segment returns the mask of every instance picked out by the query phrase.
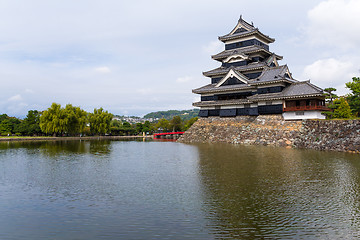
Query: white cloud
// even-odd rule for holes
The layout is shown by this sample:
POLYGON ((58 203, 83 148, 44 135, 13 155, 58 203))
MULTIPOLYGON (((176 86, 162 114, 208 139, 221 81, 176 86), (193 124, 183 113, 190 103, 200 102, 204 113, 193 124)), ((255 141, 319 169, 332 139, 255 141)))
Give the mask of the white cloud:
POLYGON ((140 88, 142 89, 137 89, 136 92, 142 95, 147 95, 152 93, 154 91, 150 88, 140 88))
POLYGON ((355 66, 352 61, 345 61, 339 60, 332 58, 324 59, 318 60, 309 65, 304 68, 303 78, 308 79, 310 78, 312 83, 318 84, 322 87, 326 88, 327 87, 334 87, 338 89, 339 94, 345 94, 346 90, 345 89, 345 83, 351 81, 352 77, 356 76, 356 72, 357 70, 355 66))
POLYGON ((8 101, 21 101, 22 99, 21 95, 19 94, 13 96, 9 98, 8 97, 8 101))
POLYGON ((209 55, 213 55, 218 53, 224 50, 224 43, 223 43, 218 40, 214 41, 209 42, 207 45, 206 45, 202 47, 203 52, 209 55))
POLYGON ((193 77, 189 76, 184 76, 186 77, 180 77, 176 79, 176 82, 179 83, 185 83, 190 81, 193 80, 193 77))
POLYGON ((35 92, 31 89, 25 89, 25 93, 28 93, 33 94, 35 92))
POLYGON ((338 48, 343 48, 347 49, 353 47, 358 47, 360 40, 360 0, 328 0, 322 2, 308 12, 309 25, 306 30, 310 43, 318 45, 335 46, 338 48))
POLYGON ((109 73, 111 72, 111 71, 109 67, 103 66, 102 67, 98 67, 94 69, 96 72, 101 73, 106 73, 104 74, 109 73))

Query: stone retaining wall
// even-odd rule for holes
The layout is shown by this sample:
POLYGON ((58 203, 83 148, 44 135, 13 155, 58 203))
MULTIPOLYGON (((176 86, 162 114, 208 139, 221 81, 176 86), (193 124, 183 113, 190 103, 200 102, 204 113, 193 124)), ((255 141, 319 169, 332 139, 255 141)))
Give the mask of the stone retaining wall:
POLYGON ((243 116, 239 116, 235 118, 223 118, 217 117, 201 118, 187 131, 182 136, 178 141, 190 143, 199 142, 207 142, 211 143, 222 142, 237 144, 252 144, 280 146, 326 150, 360 152, 360 120, 316 120, 294 121, 284 121, 281 115, 264 115, 259 117, 243 116))
POLYGON ((349 152, 360 153, 360 120, 305 120, 302 124, 302 128, 294 142, 294 147, 321 150, 331 150, 336 151, 349 152))

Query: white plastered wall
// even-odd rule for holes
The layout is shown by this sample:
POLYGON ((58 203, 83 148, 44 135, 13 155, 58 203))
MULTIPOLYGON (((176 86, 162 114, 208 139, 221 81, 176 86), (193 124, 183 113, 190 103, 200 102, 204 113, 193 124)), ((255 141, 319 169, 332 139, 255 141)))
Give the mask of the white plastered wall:
POLYGON ((311 119, 323 119, 327 118, 325 116, 321 114, 321 111, 296 111, 292 112, 285 112, 282 114, 285 121, 286 120, 294 120, 311 119), (300 114, 303 113, 303 115, 300 114))

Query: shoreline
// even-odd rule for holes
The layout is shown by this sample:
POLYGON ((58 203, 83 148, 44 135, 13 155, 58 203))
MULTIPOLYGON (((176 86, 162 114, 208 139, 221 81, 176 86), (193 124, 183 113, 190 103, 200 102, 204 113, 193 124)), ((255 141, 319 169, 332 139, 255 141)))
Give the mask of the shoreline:
POLYGON ((153 138, 152 134, 147 136, 95 136, 75 137, 0 137, 0 142, 5 141, 59 141, 78 140, 105 140, 109 139, 110 140, 123 139, 142 138, 148 138, 152 139, 153 138))
POLYGON ((197 121, 179 138, 178 142, 189 143, 196 143, 196 142, 241 144, 248 145, 269 145, 292 148, 321 150, 353 153, 360 154, 360 120, 315 120, 311 119, 299 121, 285 121, 281 114, 261 115, 256 117, 246 116, 240 116, 233 118, 223 118, 217 117, 201 118, 197 121))

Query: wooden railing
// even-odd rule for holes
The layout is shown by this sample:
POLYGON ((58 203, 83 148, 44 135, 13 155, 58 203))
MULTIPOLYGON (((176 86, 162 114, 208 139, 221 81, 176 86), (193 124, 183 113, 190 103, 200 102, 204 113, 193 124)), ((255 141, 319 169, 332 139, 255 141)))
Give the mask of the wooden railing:
POLYGON ((296 106, 294 107, 285 107, 283 110, 284 112, 289 111, 307 111, 316 110, 325 111, 329 111, 330 109, 324 106, 296 106))

